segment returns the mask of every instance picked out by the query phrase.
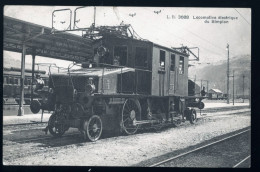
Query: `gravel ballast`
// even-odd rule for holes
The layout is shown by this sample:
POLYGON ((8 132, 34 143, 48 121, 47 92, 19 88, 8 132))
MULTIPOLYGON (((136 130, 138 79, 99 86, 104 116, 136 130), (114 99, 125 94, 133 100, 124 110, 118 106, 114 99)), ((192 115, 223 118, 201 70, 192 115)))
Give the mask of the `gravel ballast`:
MULTIPOLYGON (((142 161, 165 154, 170 152, 188 147, 227 133, 235 131, 246 127, 251 126, 251 113, 248 112, 236 114, 220 113, 215 113, 215 115, 203 116, 199 116, 200 118, 196 124, 192 125, 187 122, 176 128, 168 128, 158 133, 152 132, 144 132, 139 134, 128 136, 111 137, 99 140, 96 142, 85 142, 78 144, 73 144, 51 148, 45 146, 38 143, 22 144, 20 147, 19 151, 23 152, 23 147, 34 147, 34 149, 46 149, 45 151, 19 158, 14 157, 5 161, 5 156, 10 156, 5 148, 8 146, 3 145, 3 163, 6 165, 50 165, 79 166, 130 166, 142 161)), ((8 149, 13 148, 9 144, 8 149)))

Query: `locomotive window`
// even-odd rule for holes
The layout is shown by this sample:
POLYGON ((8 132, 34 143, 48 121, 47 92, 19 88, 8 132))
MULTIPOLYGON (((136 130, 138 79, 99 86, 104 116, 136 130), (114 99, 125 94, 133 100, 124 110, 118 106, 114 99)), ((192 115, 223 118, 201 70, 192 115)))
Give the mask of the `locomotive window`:
POLYGON ((171 71, 175 71, 175 54, 171 54, 171 65, 170 69, 171 71))
POLYGON ((114 49, 114 53, 113 64, 123 66, 125 66, 127 62, 127 46, 115 46, 114 49))
POLYGON ((148 63, 147 58, 147 48, 141 47, 136 47, 135 63, 135 66, 140 67, 147 67, 148 63))
POLYGON ((98 54, 97 53, 97 49, 99 48, 94 48, 94 55, 98 54))
POLYGON ((162 70, 165 70, 165 51, 161 50, 160 51, 160 64, 159 65, 162 70))
POLYGON ((184 74, 184 57, 180 56, 179 67, 179 74, 184 74))

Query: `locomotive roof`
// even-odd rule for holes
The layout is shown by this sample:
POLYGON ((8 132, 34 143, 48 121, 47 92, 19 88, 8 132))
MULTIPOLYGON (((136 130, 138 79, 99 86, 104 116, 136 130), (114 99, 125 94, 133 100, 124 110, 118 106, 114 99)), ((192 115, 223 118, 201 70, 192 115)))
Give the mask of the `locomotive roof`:
MULTIPOLYGON (((138 41, 149 44, 153 44, 151 45, 157 47, 164 49, 173 53, 182 55, 183 56, 188 57, 189 55, 185 53, 183 53, 174 49, 158 44, 145 39, 139 39, 123 36, 125 37, 119 36, 115 36, 116 35, 108 37, 110 38, 114 38, 121 39, 138 41)), ((94 41, 95 44, 96 42, 102 40, 103 38, 99 39, 94 41)))
POLYGON ((154 43, 153 42, 154 46, 165 49, 173 53, 179 54, 183 56, 188 57, 189 55, 185 53, 183 53, 181 52, 168 47, 164 46, 154 43))
POLYGON ((119 74, 127 72, 135 71, 135 69, 133 68, 124 67, 120 68, 104 68, 104 70, 103 72, 103 68, 86 68, 71 70, 70 73, 66 72, 58 74, 53 74, 57 76, 60 75, 69 74, 75 76, 75 75, 80 76, 96 76, 101 77, 103 75, 115 74, 119 74))

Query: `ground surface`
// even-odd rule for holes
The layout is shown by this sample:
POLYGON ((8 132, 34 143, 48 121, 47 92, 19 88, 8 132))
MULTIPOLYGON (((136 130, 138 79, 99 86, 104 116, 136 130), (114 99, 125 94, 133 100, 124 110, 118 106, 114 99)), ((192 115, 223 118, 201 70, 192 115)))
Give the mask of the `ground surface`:
MULTIPOLYGON (((199 149, 198 151, 190 153, 167 162, 160 165, 158 166, 161 167, 224 167, 231 168, 235 166, 243 160, 250 155, 250 134, 251 130, 248 130, 248 131, 231 138, 215 144, 204 148, 205 149, 199 149)), ((250 166, 250 162, 246 163, 241 163, 240 167, 249 168, 250 166)))
POLYGON ((23 126, 7 126, 3 128, 3 161, 4 165, 45 165, 86 166, 135 166, 142 161, 163 155, 175 151, 186 148, 190 146, 195 145, 218 136, 225 134, 247 127, 251 126, 251 114, 250 109, 242 109, 240 110, 234 110, 227 112, 208 113, 201 116, 198 114, 199 119, 197 123, 192 125, 188 122, 182 123, 178 128, 168 128, 157 133, 153 131, 144 131, 134 135, 128 136, 106 136, 96 142, 84 142, 80 134, 77 130, 69 130, 68 134, 74 133, 74 134, 55 139, 49 138, 50 134, 46 135, 41 130, 46 124, 23 126), (37 138, 43 138, 48 137, 47 139, 37 140, 37 138), (26 141, 27 138, 33 138, 29 141, 26 141))

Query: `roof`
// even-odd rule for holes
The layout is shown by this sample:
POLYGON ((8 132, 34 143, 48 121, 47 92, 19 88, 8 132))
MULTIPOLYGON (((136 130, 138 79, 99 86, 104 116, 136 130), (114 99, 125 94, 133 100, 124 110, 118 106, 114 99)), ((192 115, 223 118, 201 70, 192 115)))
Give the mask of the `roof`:
MULTIPOLYGON (((84 68, 70 71, 70 75, 73 76, 77 75, 77 76, 81 75, 79 76, 96 76, 101 77, 103 75, 105 76, 111 74, 119 74, 127 72, 133 72, 136 70, 133 68, 124 67, 122 68, 104 68, 104 70, 103 72, 103 68, 84 68)), ((61 75, 68 74, 67 72, 63 72, 64 73, 56 74, 54 75, 61 75)))
POLYGON ((93 55, 93 51, 91 45, 93 41, 89 39, 76 35, 64 32, 58 33, 53 34, 52 29, 47 27, 20 20, 6 16, 4 16, 4 30, 3 49, 9 51, 17 52, 22 53, 22 46, 25 40, 26 50, 26 54, 34 54, 40 56, 49 57, 64 60, 75 61, 77 62, 84 61, 89 58, 93 55))
MULTIPOLYGON (((19 76, 20 77, 21 76, 21 72, 15 71, 5 71, 4 69, 3 74, 3 76, 9 75, 14 76, 19 76)), ((25 72, 25 76, 31 77, 32 75, 32 73, 29 73, 25 72)), ((40 74, 42 78, 43 77, 48 77, 48 75, 46 74, 40 74)), ((37 74, 39 73, 34 73, 37 74)))
POLYGON ((211 90, 216 93, 221 93, 223 92, 218 89, 211 89, 210 91, 209 89, 209 93, 211 90))
POLYGON ((159 48, 165 49, 173 53, 179 54, 184 56, 186 57, 190 56, 188 54, 184 53, 181 52, 168 47, 164 46, 154 43, 153 44, 153 45, 159 48))

